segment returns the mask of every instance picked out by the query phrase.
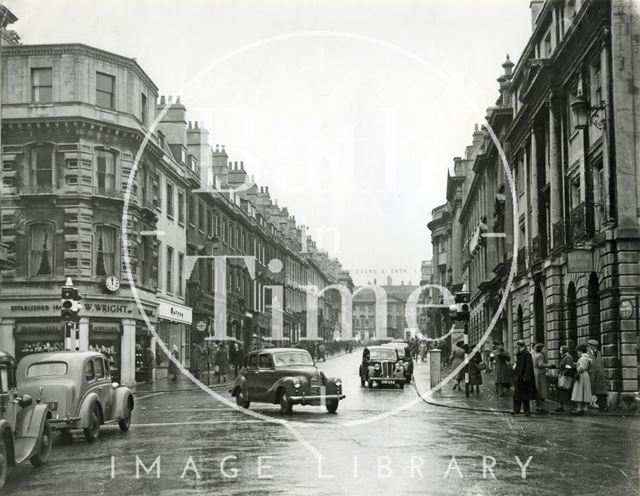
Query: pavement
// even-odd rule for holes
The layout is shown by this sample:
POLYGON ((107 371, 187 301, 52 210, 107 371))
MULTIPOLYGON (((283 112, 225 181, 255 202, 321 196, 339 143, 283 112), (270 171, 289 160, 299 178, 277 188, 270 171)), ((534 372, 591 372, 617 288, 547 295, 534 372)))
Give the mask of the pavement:
MULTIPOLYGON (((425 402, 432 405, 463 410, 470 410, 478 412, 509 413, 513 410, 513 388, 505 392, 502 398, 497 394, 493 375, 485 370, 482 374, 483 383, 480 387, 480 392, 470 391, 470 396, 466 398, 464 384, 461 384, 462 390, 452 390, 456 380, 451 380, 429 395, 430 388, 430 361, 422 362, 415 362, 414 371, 415 379, 414 386, 425 402)), ((611 411, 601 412, 597 409, 590 408, 586 415, 614 417, 638 416, 640 412, 615 410, 611 411)), ((545 406, 548 413, 538 415, 548 415, 571 416, 569 412, 555 412, 560 406, 559 402, 547 398, 545 406)), ((446 378, 452 370, 448 367, 441 367, 441 378, 446 378)), ((531 408, 532 414, 536 414, 535 402, 531 402, 531 408)))

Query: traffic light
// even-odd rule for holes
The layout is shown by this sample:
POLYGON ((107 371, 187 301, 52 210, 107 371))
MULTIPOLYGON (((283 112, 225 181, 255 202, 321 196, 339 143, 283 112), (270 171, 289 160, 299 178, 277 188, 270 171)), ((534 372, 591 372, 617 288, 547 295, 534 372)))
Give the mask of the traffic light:
POLYGON ((61 320, 67 322, 75 322, 79 320, 80 303, 79 305, 80 297, 77 289, 70 285, 66 285, 62 287, 61 294, 61 320))
POLYGON ((455 305, 451 305, 449 308, 449 315, 451 320, 464 321, 469 321, 470 315, 469 296, 469 292, 460 292, 455 294, 455 305))

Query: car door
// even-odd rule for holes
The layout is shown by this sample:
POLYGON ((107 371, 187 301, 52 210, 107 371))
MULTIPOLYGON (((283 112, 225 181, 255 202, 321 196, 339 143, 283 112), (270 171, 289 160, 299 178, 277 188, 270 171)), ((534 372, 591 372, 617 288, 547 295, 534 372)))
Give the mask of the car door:
POLYGON ((245 378, 247 385, 247 391, 249 395, 249 401, 255 401, 256 397, 257 366, 258 358, 257 353, 253 353, 247 356, 245 369, 244 367, 242 374, 245 378))
POLYGON ((92 359, 94 368, 95 380, 95 388, 96 392, 100 398, 104 419, 106 422, 112 418, 113 408, 113 397, 114 391, 108 378, 103 357, 95 357, 92 359))
POLYGON ((273 358, 271 354, 267 353, 263 353, 259 355, 258 364, 258 369, 256 375, 256 394, 259 399, 263 401, 267 399, 267 393, 277 378, 275 372, 273 358))

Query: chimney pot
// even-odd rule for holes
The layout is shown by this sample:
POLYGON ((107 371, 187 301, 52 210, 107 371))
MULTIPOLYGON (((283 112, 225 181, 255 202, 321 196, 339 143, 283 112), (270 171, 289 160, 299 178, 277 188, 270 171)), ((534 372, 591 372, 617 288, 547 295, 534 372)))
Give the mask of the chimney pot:
POLYGON ((216 144, 216 147, 215 150, 217 154, 219 151, 219 146, 220 145, 216 144))
POLYGON ((198 121, 195 121, 194 124, 194 129, 199 129, 199 125, 198 121))
POLYGON ((244 170, 244 165, 243 161, 240 161, 240 168, 243 172, 244 170))
POLYGON ((161 105, 165 105, 166 103, 165 97, 163 94, 160 99, 160 103, 161 105))
POLYGON ((177 96, 176 101, 176 105, 180 105, 181 101, 180 103, 180 96, 177 96))
POLYGON ((224 143, 221 147, 222 153, 226 153, 225 151, 225 147, 224 143))
POLYGON ((190 121, 188 121, 188 129, 192 129, 192 122, 190 121))

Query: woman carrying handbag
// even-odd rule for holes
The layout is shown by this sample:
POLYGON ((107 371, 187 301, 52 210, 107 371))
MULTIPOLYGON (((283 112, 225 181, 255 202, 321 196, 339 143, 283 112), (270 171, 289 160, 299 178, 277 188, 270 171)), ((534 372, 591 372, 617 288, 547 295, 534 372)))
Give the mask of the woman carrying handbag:
POLYGON ((558 388, 558 401, 560 406, 555 412, 564 412, 564 405, 568 403, 570 408, 572 390, 576 371, 573 358, 567 346, 561 346, 560 351, 562 357, 559 365, 558 388))

